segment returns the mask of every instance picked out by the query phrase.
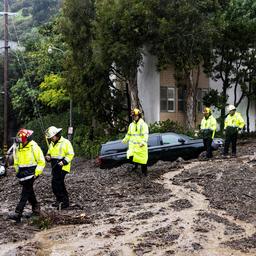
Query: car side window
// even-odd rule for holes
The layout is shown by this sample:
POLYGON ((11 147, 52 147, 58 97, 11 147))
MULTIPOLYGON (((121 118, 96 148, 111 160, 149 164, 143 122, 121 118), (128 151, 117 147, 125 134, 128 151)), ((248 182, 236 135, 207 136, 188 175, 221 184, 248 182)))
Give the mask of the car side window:
POLYGON ((167 145, 176 145, 180 144, 178 140, 180 138, 177 136, 172 134, 168 134, 164 135, 163 133, 162 138, 163 145, 169 144, 167 145))
POLYGON ((155 146, 159 145, 158 140, 158 136, 151 136, 153 135, 149 136, 148 142, 148 146, 151 147, 151 146, 155 146))

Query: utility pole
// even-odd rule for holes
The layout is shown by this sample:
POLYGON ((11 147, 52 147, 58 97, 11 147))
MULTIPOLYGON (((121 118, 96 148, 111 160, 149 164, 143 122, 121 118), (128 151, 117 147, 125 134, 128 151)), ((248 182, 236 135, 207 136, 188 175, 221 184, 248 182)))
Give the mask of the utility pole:
POLYGON ((8 145, 8 47, 9 49, 8 42, 8 1, 6 0, 4 0, 4 50, 5 48, 4 57, 4 134, 3 147, 4 155, 6 156, 8 145))

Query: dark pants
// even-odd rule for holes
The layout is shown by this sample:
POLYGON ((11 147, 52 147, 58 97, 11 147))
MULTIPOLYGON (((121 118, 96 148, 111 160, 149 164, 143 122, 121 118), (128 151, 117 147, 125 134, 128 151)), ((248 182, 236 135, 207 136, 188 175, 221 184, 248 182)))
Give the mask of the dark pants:
POLYGON ((212 158, 213 154, 212 153, 212 149, 211 145, 213 140, 212 138, 205 138, 204 140, 203 138, 204 147, 207 153, 206 152, 206 157, 208 158, 212 158))
POLYGON ((33 187, 34 179, 35 178, 31 178, 31 179, 19 182, 22 186, 22 189, 21 196, 20 200, 16 208, 15 212, 21 215, 24 209, 27 202, 28 201, 32 206, 32 211, 36 210, 38 207, 38 203, 36 199, 33 187))
MULTIPOLYGON (((147 176, 147 164, 140 164, 141 166, 141 170, 144 175, 147 176)), ((137 163, 133 161, 133 157, 130 157, 131 162, 134 164, 133 170, 134 168, 134 170, 138 168, 139 163, 137 163)))
POLYGON ((237 137, 237 132, 235 133, 231 135, 231 134, 226 136, 224 147, 224 155, 227 155, 229 150, 229 146, 231 142, 232 148, 232 154, 235 155, 236 155, 236 151, 237 137))
POLYGON ((65 186, 65 177, 67 173, 66 171, 63 171, 61 167, 57 166, 56 168, 53 168, 52 173, 52 189, 58 203, 63 203, 63 206, 69 206, 69 200, 68 193, 65 186))

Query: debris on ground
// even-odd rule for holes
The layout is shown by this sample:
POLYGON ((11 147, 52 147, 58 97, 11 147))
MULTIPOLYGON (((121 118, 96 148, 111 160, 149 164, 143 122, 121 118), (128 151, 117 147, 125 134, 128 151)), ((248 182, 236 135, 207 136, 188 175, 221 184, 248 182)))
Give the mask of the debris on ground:
POLYGON ((51 176, 49 166, 45 171, 45 175, 35 181, 35 192, 40 203, 42 212, 40 217, 30 217, 31 207, 27 205, 20 224, 8 220, 8 213, 14 210, 19 198, 21 188, 15 176, 15 172, 9 169, 6 177, 0 177, 0 234, 0 255, 98 255, 166 255, 203 256, 207 255, 216 256, 249 256, 256 255, 256 168, 256 140, 252 139, 238 143, 238 153, 236 158, 222 158, 220 154, 215 152, 214 158, 208 161, 203 159, 186 161, 180 159, 174 162, 166 162, 160 161, 149 168, 149 175, 145 178, 139 171, 129 172, 128 164, 109 170, 102 170, 96 167, 94 162, 78 158, 74 159, 73 172, 65 179, 71 202, 69 209, 60 211, 50 206, 55 201, 51 188, 51 176))

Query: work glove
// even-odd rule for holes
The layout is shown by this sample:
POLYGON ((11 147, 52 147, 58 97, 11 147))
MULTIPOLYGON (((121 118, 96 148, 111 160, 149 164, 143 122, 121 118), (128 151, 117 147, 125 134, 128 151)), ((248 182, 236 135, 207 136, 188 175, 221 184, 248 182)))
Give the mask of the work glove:
POLYGON ((64 159, 62 160, 58 163, 59 166, 63 166, 68 164, 68 162, 64 159))
POLYGON ((61 161, 57 164, 62 167, 64 165, 63 161, 61 161))
POLYGON ((240 128, 238 128, 238 133, 241 134, 242 133, 242 129, 240 128))

